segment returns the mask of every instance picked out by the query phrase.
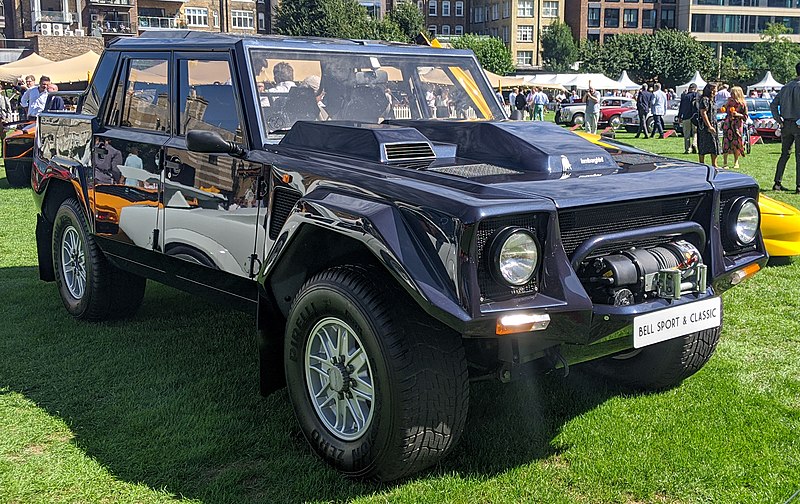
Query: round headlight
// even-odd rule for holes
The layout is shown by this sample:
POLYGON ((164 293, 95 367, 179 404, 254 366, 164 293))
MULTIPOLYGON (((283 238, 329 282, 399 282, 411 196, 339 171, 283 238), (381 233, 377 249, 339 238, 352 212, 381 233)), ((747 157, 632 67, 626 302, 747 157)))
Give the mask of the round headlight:
POLYGON ((736 241, 739 245, 750 245, 755 239, 758 232, 760 221, 760 215, 758 207, 756 203, 752 198, 743 197, 736 200, 730 208, 728 215, 729 236, 736 241))
POLYGON ((517 229, 501 233, 495 241, 495 256, 497 272, 502 280, 513 286, 520 286, 529 282, 533 276, 537 265, 539 252, 537 242, 529 231, 517 229))

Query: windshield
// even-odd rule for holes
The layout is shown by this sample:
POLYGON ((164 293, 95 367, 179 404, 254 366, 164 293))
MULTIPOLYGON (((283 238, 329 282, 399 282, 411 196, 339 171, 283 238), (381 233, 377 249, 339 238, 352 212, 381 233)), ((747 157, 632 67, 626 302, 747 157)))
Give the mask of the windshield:
POLYGON ((434 61, 429 57, 402 55, 385 55, 373 56, 353 53, 280 51, 252 49, 251 54, 252 73, 257 90, 262 123, 266 132, 270 133, 288 130, 297 120, 314 121, 339 120, 377 123, 391 119, 498 119, 504 116, 491 89, 487 85, 480 69, 473 59, 464 57, 437 57, 434 61))

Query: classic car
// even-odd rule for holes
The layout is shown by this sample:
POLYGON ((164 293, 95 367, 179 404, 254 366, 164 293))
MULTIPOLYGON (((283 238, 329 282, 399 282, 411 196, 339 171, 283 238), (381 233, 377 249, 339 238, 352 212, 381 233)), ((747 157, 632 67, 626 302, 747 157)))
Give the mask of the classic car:
MULTIPOLYGON (((603 96, 601 99, 601 111, 598 121, 598 126, 604 126, 609 125, 616 129, 621 125, 621 117, 624 112, 636 107, 635 99, 615 96, 603 96)), ((585 117, 585 103, 563 104, 556 116, 556 123, 570 125, 583 124, 585 117)))
MULTIPOLYGON (((765 99, 753 98, 745 98, 748 110, 748 130, 746 133, 749 135, 757 134, 763 138, 777 138, 780 133, 774 134, 778 124, 772 118, 772 113, 770 109, 770 101, 765 99)), ((676 114, 672 121, 675 130, 679 135, 683 135, 682 123, 678 119, 676 114)), ((718 111, 716 115, 717 120, 720 121, 724 119, 727 114, 721 111, 724 106, 724 104, 718 106, 718 111)))
POLYGON ((8 127, 3 142, 3 161, 6 173, 6 177, 8 182, 11 187, 30 187, 31 179, 32 153, 36 126, 35 122, 23 122, 8 127))
MULTIPOLYGON (((621 116, 622 125, 628 133, 637 133, 639 126, 639 120, 638 111, 635 109, 624 112, 621 116)), ((678 112, 679 100, 669 100, 667 110, 663 119, 665 128, 669 128, 674 122, 678 112)), ((646 119, 647 131, 652 133, 654 121, 652 114, 648 113, 646 119)))
POLYGON ((160 31, 111 41, 74 113, 40 114, 31 184, 38 209, 36 235, 40 278, 54 282, 69 315, 87 322, 133 316, 144 299, 148 278, 254 313, 261 390, 265 395, 286 385, 299 427, 316 453, 339 471, 352 476, 392 481, 431 466, 451 451, 465 430, 471 380, 494 379, 505 382, 576 365, 622 386, 648 390, 675 387, 711 359, 723 323, 721 293, 756 273, 768 261, 759 229, 758 185, 748 176, 634 150, 599 146, 549 122, 508 121, 472 52, 377 42, 226 35, 189 31, 160 31), (453 104, 445 114, 428 106, 427 94, 446 93, 453 104), (409 98, 401 115, 387 99, 387 93, 409 98))

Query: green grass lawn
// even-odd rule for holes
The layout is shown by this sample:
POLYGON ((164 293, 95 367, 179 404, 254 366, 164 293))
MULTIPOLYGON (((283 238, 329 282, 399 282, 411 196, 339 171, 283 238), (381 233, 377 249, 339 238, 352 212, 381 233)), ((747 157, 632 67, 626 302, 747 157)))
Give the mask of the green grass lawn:
MULTIPOLYGON (((768 269, 725 295, 725 327, 716 355, 703 370, 672 391, 646 395, 622 395, 574 372, 567 379, 552 375, 510 385, 479 383, 472 387, 471 416, 460 446, 437 468, 408 480, 382 486, 345 480, 315 457, 300 434, 284 390, 265 399, 258 395, 253 319, 150 282, 142 309, 132 321, 97 324, 74 322, 63 309, 54 285, 38 282, 34 240, 35 209, 28 190, 9 189, 0 168, 0 449, 0 503, 61 502, 156 502, 176 499, 211 503, 333 501, 379 502, 714 503, 784 503, 800 486, 800 262, 768 269)), ((740 167, 766 187, 771 185, 778 145, 758 145, 740 167)), ((635 141, 635 146, 682 158, 682 139, 635 141)), ((800 207, 800 196, 781 194, 778 198, 800 207)), ((786 186, 794 185, 792 162, 786 186)))

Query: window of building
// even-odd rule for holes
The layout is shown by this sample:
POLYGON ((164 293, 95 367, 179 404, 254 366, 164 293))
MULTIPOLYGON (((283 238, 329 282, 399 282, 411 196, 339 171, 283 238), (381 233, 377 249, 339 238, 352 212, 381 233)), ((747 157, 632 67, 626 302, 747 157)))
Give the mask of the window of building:
POLYGON ((662 7, 661 12, 661 28, 666 28, 675 29, 675 8, 666 8, 662 7))
POLYGON ((508 26, 503 26, 502 33, 502 39, 505 44, 508 44, 510 40, 510 27, 508 26))
POLYGON ((436 37, 437 33, 437 26, 435 25, 430 25, 428 26, 428 30, 429 34, 433 37, 436 37))
POLYGON ((640 1, 638 0, 624 0, 624 2, 629 3, 637 3, 640 1))
POLYGON ((456 36, 460 36, 463 35, 464 31, 463 29, 463 25, 456 25, 455 28, 455 34, 456 36))
POLYGON ((655 28, 656 24, 656 10, 652 9, 642 10, 642 28, 655 28))
POLYGON ((258 26, 259 30, 265 30, 265 17, 264 13, 258 13, 258 26))
POLYGON ((533 51, 516 51, 516 66, 531 66, 533 63, 533 51))
POLYGON ((587 23, 588 27, 593 28, 600 27, 600 18, 601 8, 591 7, 588 10, 587 23))
POLYGON ((499 4, 497 3, 493 3, 491 7, 492 11, 492 20, 498 20, 499 18, 499 4))
POLYGON ((533 42, 533 26, 529 25, 518 25, 517 30, 517 42, 533 42))
POLYGON ((450 16, 450 1, 448 0, 443 0, 442 3, 442 16, 450 16))
POLYGON ((722 33, 724 26, 724 15, 720 14, 711 14, 707 17, 709 17, 709 32, 716 33, 722 33))
POLYGON ((509 18, 510 16, 510 3, 512 3, 508 0, 503 1, 503 18, 509 18))
POLYGON ((498 28, 494 27, 496 28, 491 28, 491 32, 490 33, 492 37, 498 37, 499 33, 499 32, 498 28))
POLYGON ((219 28, 219 14, 217 11, 213 11, 212 13, 213 23, 214 27, 219 28))
POLYGON ((533 17, 533 0, 519 0, 517 16, 520 17, 533 17))
POLYGON ((638 28, 639 22, 639 9, 625 9, 623 15, 623 28, 638 28))
POLYGON ((644 3, 654 3, 657 1, 655 0, 643 0, 644 3))
POLYGON ((464 15, 464 2, 460 0, 455 2, 455 16, 458 17, 463 17, 464 15))
POLYGON ((438 1, 436 0, 429 0, 428 5, 428 15, 431 16, 437 16, 438 14, 438 1))
POLYGON ((557 18, 559 9, 559 1, 543 1, 542 16, 546 18, 557 18))
POLYGON ((604 11, 604 27, 609 28, 619 28, 619 8, 606 8, 604 11))
POLYGON ((187 26, 193 26, 208 27, 208 8, 200 8, 188 7, 184 9, 184 13, 186 20, 187 26))
POLYGON ((449 24, 445 24, 441 26, 441 34, 444 35, 450 35, 450 26, 449 24))
POLYGON ((254 28, 254 13, 251 11, 233 10, 231 11, 232 17, 232 27, 242 29, 250 29, 254 28))

